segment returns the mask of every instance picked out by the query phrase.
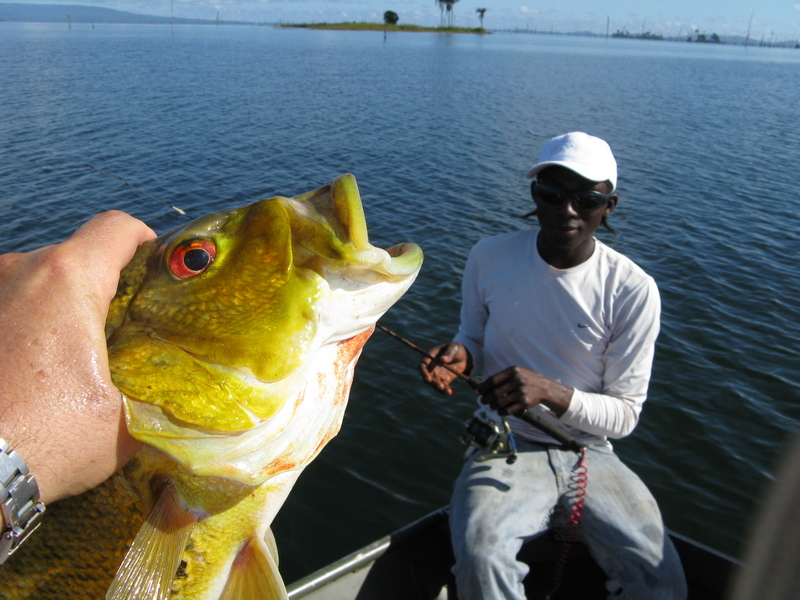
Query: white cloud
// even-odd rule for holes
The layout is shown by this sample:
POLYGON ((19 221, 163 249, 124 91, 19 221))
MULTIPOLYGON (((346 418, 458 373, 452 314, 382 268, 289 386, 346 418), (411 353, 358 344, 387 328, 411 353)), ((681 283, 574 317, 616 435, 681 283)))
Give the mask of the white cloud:
POLYGON ((540 10, 536 8, 530 8, 526 6, 521 6, 519 11, 525 14, 539 14, 540 10))

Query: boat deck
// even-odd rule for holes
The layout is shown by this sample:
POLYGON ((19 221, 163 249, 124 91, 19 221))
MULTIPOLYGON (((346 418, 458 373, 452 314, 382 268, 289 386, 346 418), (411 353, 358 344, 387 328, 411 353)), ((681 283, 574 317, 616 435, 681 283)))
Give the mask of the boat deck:
MULTIPOLYGON (((290 599, 323 600, 452 600, 456 599, 454 582, 450 573, 453 557, 449 539, 447 512, 442 509, 414 523, 289 586, 290 599)), ((681 556, 690 589, 689 600, 723 600, 728 583, 737 564, 734 560, 672 533, 672 538, 681 556)), ((575 542, 570 550, 570 558, 554 600, 587 600, 606 598, 605 573, 594 563, 584 545, 575 542)), ((543 599, 552 588, 556 562, 562 547, 560 542, 544 536, 525 546, 519 556, 533 567, 525 582, 527 598, 543 599)))

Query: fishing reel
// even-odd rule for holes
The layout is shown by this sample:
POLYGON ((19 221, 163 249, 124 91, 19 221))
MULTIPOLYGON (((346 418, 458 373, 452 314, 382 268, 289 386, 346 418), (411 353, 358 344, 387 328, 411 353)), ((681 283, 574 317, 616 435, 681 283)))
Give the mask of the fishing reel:
POLYGON ((488 453, 476 457, 475 461, 483 461, 492 458, 505 458, 508 464, 513 464, 517 458, 517 450, 515 442, 510 426, 504 417, 501 425, 484 414, 480 414, 469 419, 466 423, 466 428, 459 441, 471 447, 466 452, 465 459, 477 450, 483 450, 488 453))

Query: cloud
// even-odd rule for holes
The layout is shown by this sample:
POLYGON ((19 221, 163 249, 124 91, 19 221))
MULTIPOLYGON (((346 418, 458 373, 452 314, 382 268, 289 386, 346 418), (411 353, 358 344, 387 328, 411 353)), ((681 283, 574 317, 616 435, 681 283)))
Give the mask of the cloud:
POLYGON ((536 8, 530 8, 526 6, 521 6, 519 11, 525 14, 539 14, 540 10, 536 8))

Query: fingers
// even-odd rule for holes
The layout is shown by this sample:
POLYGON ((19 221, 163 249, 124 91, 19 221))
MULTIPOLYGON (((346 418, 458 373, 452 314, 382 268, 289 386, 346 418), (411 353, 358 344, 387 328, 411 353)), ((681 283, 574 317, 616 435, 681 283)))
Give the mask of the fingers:
POLYGON ((445 345, 440 352, 437 357, 442 363, 449 364, 453 363, 459 353, 461 349, 460 345, 451 343, 445 345))
POLYGON ((487 405, 493 410, 504 416, 518 413, 538 403, 538 398, 530 393, 525 383, 529 384, 525 376, 526 374, 537 375, 517 367, 509 367, 509 368, 490 376, 476 388, 481 397, 481 402, 487 405))
POLYGON ((448 369, 443 367, 442 363, 458 373, 463 373, 466 367, 466 349, 459 343, 449 343, 434 347, 428 353, 432 358, 426 357, 421 360, 418 367, 424 382, 435 389, 448 395, 452 395, 454 391, 450 385, 457 375, 448 369))
POLYGON ((127 265, 140 245, 156 236, 155 232, 141 221, 121 211, 109 211, 95 216, 77 230, 64 244, 68 249, 80 253, 84 259, 84 264, 94 266, 94 276, 103 289, 109 302, 116 292, 120 271, 127 265))
MULTIPOLYGON (((80 240, 86 238, 93 239, 101 245, 114 242, 114 247, 109 255, 113 257, 120 254, 127 254, 132 255, 140 244, 156 236, 155 232, 143 222, 130 215, 121 211, 111 210, 94 216, 80 227, 69 239, 80 240)), ((129 261, 123 260, 121 264, 116 265, 121 269, 129 261)))

